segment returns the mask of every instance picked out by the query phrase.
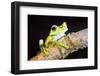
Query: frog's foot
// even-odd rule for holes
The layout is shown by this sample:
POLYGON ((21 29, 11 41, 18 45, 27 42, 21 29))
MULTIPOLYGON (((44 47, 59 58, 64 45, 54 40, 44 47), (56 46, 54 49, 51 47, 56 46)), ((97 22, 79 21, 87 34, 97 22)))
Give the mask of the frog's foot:
POLYGON ((42 53, 45 55, 43 56, 48 56, 49 55, 48 50, 49 49, 43 48, 42 53))
POLYGON ((71 48, 67 45, 64 45, 62 44, 60 45, 66 49, 67 49, 71 48))

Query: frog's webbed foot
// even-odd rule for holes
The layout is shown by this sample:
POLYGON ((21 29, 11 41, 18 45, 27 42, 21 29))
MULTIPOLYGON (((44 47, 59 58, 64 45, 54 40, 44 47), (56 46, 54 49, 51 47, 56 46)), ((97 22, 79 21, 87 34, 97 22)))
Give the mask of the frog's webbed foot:
POLYGON ((48 56, 49 54, 48 49, 46 48, 44 48, 43 51, 44 56, 48 56))
POLYGON ((71 48, 67 45, 65 45, 61 43, 59 44, 66 49, 67 49, 71 48))
POLYGON ((42 53, 43 53, 44 56, 48 56, 49 55, 48 50, 47 48, 43 47, 40 48, 42 53))

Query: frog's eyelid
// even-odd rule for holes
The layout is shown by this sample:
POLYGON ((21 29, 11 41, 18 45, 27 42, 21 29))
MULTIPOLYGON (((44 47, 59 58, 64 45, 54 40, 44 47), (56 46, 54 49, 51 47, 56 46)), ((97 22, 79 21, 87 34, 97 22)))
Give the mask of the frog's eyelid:
POLYGON ((54 27, 58 27, 55 25, 54 25, 50 28, 54 27))

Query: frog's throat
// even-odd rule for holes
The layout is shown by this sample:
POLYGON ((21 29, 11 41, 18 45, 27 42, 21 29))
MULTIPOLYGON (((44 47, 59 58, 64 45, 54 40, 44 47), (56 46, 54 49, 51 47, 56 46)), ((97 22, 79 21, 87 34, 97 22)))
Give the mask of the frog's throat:
POLYGON ((64 36, 65 36, 65 33, 60 33, 55 36, 53 36, 53 41, 55 41, 59 39, 64 36))

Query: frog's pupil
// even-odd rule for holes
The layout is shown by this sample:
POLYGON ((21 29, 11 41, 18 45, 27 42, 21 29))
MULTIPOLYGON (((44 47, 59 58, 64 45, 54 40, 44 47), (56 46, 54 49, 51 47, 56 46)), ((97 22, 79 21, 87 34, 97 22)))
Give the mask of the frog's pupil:
POLYGON ((56 29, 56 27, 52 27, 52 30, 55 31, 56 29))

